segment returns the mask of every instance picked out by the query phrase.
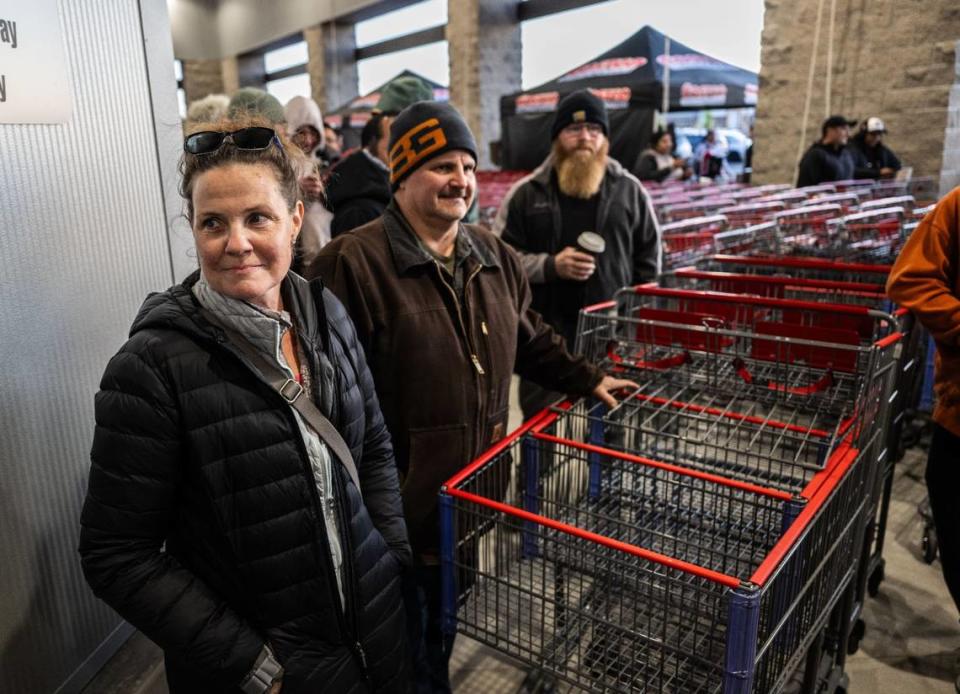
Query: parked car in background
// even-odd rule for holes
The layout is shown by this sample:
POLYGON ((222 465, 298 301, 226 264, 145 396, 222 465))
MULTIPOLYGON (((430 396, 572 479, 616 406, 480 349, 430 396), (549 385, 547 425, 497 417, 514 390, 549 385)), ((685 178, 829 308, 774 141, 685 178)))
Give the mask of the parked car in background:
MULTIPOLYGON (((731 179, 743 173, 746 153, 752 141, 747 135, 738 130, 726 128, 719 128, 714 130, 719 138, 723 138, 727 144, 727 154, 725 159, 726 169, 731 179)), ((706 136, 707 129, 691 127, 677 127, 675 131, 675 155, 689 161, 696 171, 694 156, 706 136)))

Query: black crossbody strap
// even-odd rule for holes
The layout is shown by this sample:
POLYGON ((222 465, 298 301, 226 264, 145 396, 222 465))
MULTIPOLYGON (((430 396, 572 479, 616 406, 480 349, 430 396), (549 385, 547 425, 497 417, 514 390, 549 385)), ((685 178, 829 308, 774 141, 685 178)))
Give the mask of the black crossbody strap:
POLYGON ((301 384, 287 377, 278 365, 273 363, 263 355, 240 333, 224 325, 208 311, 203 311, 204 316, 212 323, 224 330, 230 339, 231 344, 249 360, 265 379, 313 428, 329 447, 346 470, 362 498, 362 493, 357 468, 348 446, 340 434, 329 420, 310 400, 301 384))

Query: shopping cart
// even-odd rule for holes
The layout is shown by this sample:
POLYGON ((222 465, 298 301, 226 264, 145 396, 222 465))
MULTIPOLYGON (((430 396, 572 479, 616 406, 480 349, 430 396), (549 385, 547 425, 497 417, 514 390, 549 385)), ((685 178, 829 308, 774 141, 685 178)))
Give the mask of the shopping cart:
POLYGON ((838 204, 820 204, 818 205, 803 205, 775 214, 774 221, 778 224, 780 249, 783 254, 812 254, 831 248, 833 241, 828 232, 828 223, 841 215, 842 209, 838 204))
POLYGON ((843 193, 833 193, 816 196, 809 199, 801 203, 801 206, 806 206, 830 204, 835 204, 840 206, 843 214, 847 214, 858 210, 860 205, 860 197, 854 193, 848 192, 843 193))
POLYGON ((722 207, 731 206, 734 202, 732 198, 726 197, 720 198, 713 197, 694 201, 664 206, 657 211, 661 222, 666 223, 676 222, 688 219, 713 215, 722 207))
POLYGON ((715 234, 724 231, 728 225, 727 218, 721 215, 697 217, 661 226, 662 262, 664 269, 691 263, 716 252, 714 241, 715 234))
POLYGON ((786 207, 782 201, 772 201, 763 203, 743 203, 728 207, 721 208, 718 212, 728 218, 730 224, 735 227, 757 224, 772 220, 774 214, 783 211, 786 207))
POLYGON ((905 239, 904 230, 905 210, 900 205, 866 210, 844 216, 827 222, 827 237, 831 240, 828 245, 817 250, 834 259, 852 262, 868 262, 882 264, 893 263, 905 239))
POLYGON ((766 222, 717 233, 713 235, 714 249, 714 254, 708 257, 718 254, 765 254, 775 252, 777 248, 777 229, 774 222, 766 222))
MULTIPOLYGON (((910 415, 917 407, 923 380, 927 335, 909 312, 893 305, 879 285, 798 278, 702 271, 695 268, 681 268, 658 279, 661 286, 691 290, 714 291, 823 303, 835 303, 870 307, 892 315, 898 320, 902 337, 902 353, 893 389, 888 399, 890 421, 888 427, 886 464, 881 473, 883 489, 878 507, 873 544, 868 571, 868 592, 875 596, 884 577, 883 551, 895 463, 903 456, 902 435, 910 415)), ((860 328, 863 333, 870 328, 868 323, 860 328)))
POLYGON ((815 685, 820 661, 807 656, 857 572, 849 558, 859 550, 873 452, 851 448, 838 449, 811 498, 691 470, 605 447, 590 439, 597 427, 583 424, 604 417, 581 401, 543 412, 446 483, 440 496, 444 625, 585 690, 596 692, 777 692, 787 684, 806 660, 810 666, 804 679, 815 685), (517 493, 504 495, 504 477, 518 477, 517 493), (590 470, 600 467, 599 484, 593 487, 590 470))
POLYGON ((867 263, 856 263, 832 260, 825 258, 796 256, 784 257, 769 255, 760 255, 754 256, 720 254, 705 258, 696 264, 699 269, 741 273, 851 282, 876 285, 882 292, 892 266, 867 263))

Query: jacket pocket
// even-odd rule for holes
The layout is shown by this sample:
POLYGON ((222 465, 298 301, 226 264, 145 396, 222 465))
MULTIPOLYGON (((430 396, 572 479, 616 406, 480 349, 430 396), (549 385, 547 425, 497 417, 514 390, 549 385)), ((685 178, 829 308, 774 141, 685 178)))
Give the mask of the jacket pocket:
POLYGON ((467 463, 465 450, 466 424, 457 424, 431 428, 409 429, 410 441, 408 471, 401 488, 405 517, 412 531, 434 512, 437 505, 437 497, 442 483, 467 463))

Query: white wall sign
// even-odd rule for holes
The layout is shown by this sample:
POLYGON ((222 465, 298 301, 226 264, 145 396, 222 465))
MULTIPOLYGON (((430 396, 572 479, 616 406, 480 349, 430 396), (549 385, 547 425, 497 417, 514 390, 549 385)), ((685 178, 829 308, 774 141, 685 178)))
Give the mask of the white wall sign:
POLYGON ((62 123, 69 119, 72 108, 72 95, 67 79, 66 61, 56 0, 0 0, 0 123, 62 123))

